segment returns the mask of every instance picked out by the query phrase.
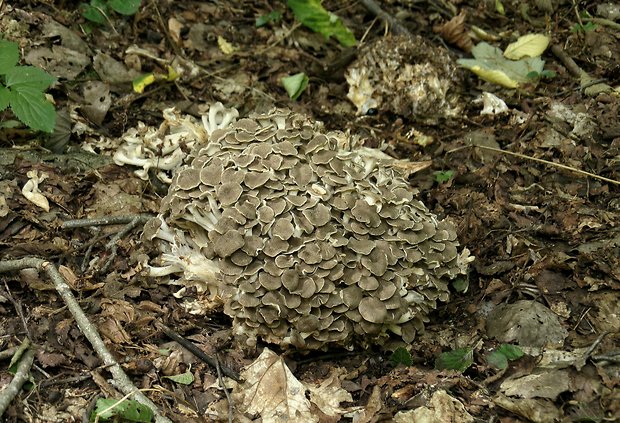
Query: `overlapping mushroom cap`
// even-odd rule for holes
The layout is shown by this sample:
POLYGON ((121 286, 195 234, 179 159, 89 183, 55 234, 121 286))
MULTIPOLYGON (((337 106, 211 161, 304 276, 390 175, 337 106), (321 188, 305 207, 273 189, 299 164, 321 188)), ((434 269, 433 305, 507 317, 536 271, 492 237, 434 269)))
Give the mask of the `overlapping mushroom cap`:
POLYGON ((343 133, 323 132, 320 125, 290 111, 275 110, 266 114, 256 114, 211 133, 209 144, 195 147, 187 162, 174 176, 168 195, 163 199, 160 215, 145 227, 145 237, 159 242, 163 252, 160 258, 161 267, 153 267, 152 274, 180 273, 184 283, 206 282, 212 295, 223 299, 225 312, 233 318, 234 332, 253 341, 258 337, 273 343, 305 349, 314 349, 332 345, 350 346, 379 340, 391 332, 410 343, 438 302, 448 300, 448 281, 460 274, 465 274, 470 259, 467 249, 458 254, 455 229, 450 223, 438 220, 413 194, 405 178, 391 166, 389 157, 362 148, 351 151, 343 147, 349 141, 343 133))
POLYGON ((388 36, 373 42, 361 51, 358 59, 349 66, 345 75, 349 86, 348 98, 358 109, 358 114, 366 114, 371 109, 387 111, 428 124, 435 124, 443 118, 456 117, 462 110, 460 94, 463 77, 462 72, 445 50, 430 44, 420 37, 388 36))

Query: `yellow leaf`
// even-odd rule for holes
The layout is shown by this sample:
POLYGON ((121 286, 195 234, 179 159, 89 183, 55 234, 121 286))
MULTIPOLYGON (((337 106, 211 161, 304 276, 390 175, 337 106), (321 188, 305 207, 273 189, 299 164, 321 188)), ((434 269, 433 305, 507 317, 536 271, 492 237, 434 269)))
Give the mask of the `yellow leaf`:
POLYGON ((547 36, 540 34, 529 34, 519 38, 517 41, 508 45, 504 53, 504 57, 513 60, 518 60, 524 57, 538 57, 545 51, 549 44, 550 40, 547 36))
POLYGON ((168 66, 168 74, 166 78, 169 81, 173 81, 179 78, 180 75, 179 74, 172 66, 168 66))
POLYGON ((218 36, 218 46, 223 53, 227 55, 229 55, 233 53, 238 49, 230 43, 224 38, 222 36, 218 36))
POLYGON ((473 66, 470 70, 480 77, 482 79, 488 82, 494 83, 503 86, 507 88, 518 88, 518 82, 512 79, 505 73, 499 70, 493 70, 485 69, 479 66, 473 66))
POLYGON ((153 83, 156 79, 153 73, 149 73, 149 74, 142 75, 132 81, 133 88, 136 93, 142 93, 147 86, 153 83))

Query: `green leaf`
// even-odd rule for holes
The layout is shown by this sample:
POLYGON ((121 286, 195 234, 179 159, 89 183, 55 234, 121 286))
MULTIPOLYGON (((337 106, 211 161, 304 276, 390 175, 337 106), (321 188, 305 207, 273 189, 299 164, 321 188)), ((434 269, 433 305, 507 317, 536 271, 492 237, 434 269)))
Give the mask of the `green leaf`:
POLYGON ((507 359, 511 361, 516 360, 524 356, 523 350, 517 346, 509 344, 501 344, 497 351, 503 354, 507 359))
POLYGON ((531 71, 525 76, 529 79, 535 80, 540 78, 541 74, 535 71, 531 71))
POLYGON ((508 367, 508 361, 516 360, 522 357, 524 353, 518 346, 507 344, 501 344, 496 350, 489 353, 486 358, 487 362, 489 365, 499 369, 504 369, 508 367))
POLYGON ((0 128, 7 129, 11 129, 18 128, 24 125, 23 124, 23 123, 15 119, 10 119, 0 122, 0 128))
POLYGON ((10 69, 6 74, 5 80, 6 86, 12 88, 12 90, 17 90, 22 88, 27 88, 40 91, 43 91, 56 81, 56 78, 39 68, 32 66, 18 66, 10 69))
POLYGON ((169 376, 165 376, 163 377, 169 379, 175 382, 184 385, 189 385, 193 383, 194 382, 194 378, 191 371, 184 372, 186 373, 175 375, 169 376))
POLYGON ((9 105, 10 97, 11 93, 8 89, 1 85, 0 86, 0 111, 2 111, 8 107, 9 105))
POLYGON ((463 372, 473 364, 473 348, 460 348, 451 351, 445 352, 439 355, 435 361, 435 368, 440 370, 447 369, 456 370, 460 372, 463 372))
POLYGON ((153 421, 153 413, 151 409, 144 405, 134 400, 126 400, 118 401, 114 399, 102 399, 97 400, 95 409, 93 411, 90 416, 90 421, 93 422, 99 417, 99 421, 107 421, 117 417, 131 422, 146 423, 153 421))
POLYGON ((108 6, 118 13, 123 15, 130 16, 135 14, 139 9, 141 5, 141 0, 109 0, 108 6))
POLYGON ((457 292, 460 293, 466 293, 468 290, 469 286, 469 282, 467 278, 463 277, 462 278, 458 278, 452 281, 452 285, 457 292))
POLYGON ((575 33, 582 32, 589 32, 594 30, 598 28, 598 25, 592 22, 587 22, 586 24, 582 25, 578 23, 577 23, 571 28, 571 32, 575 33))
POLYGON ((488 365, 496 368, 501 370, 508 368, 508 361, 505 355, 500 352, 496 350, 489 353, 486 358, 488 365))
POLYGON ((504 6, 501 1, 502 0, 495 0, 495 8, 498 13, 502 15, 505 15, 505 10, 504 6))
POLYGON ((452 179, 454 175, 454 171, 452 170, 448 170, 446 171, 437 171, 433 173, 435 177, 435 181, 439 183, 443 183, 447 182, 451 179, 452 179))
POLYGON ((108 8, 106 3, 101 0, 91 0, 90 4, 82 3, 80 6, 81 13, 84 18, 94 23, 102 25, 106 23, 106 15, 109 13, 108 8))
POLYGON ((256 19, 256 28, 261 27, 269 23, 276 22, 280 20, 282 16, 282 13, 278 11, 273 11, 268 14, 264 15, 261 16, 256 19))
POLYGON ((356 40, 353 34, 336 15, 323 8, 319 0, 287 0, 287 4, 299 21, 307 27, 316 32, 320 33, 327 38, 334 36, 344 47, 350 47, 356 45, 356 40))
POLYGON ((53 105, 47 101, 42 91, 26 86, 20 86, 11 91, 9 103, 12 110, 16 117, 32 129, 51 133, 55 127, 56 117, 56 112, 53 105))
POLYGON ((12 42, 5 40, 0 40, 0 74, 5 74, 12 68, 16 66, 19 60, 19 48, 17 43, 12 42))
POLYGON ((391 355, 389 361, 395 366, 401 365, 408 366, 412 366, 413 362, 411 354, 403 347, 398 347, 391 355))
POLYGON ((306 88, 309 82, 309 78, 303 72, 297 74, 282 78, 281 81, 290 98, 296 100, 306 88))

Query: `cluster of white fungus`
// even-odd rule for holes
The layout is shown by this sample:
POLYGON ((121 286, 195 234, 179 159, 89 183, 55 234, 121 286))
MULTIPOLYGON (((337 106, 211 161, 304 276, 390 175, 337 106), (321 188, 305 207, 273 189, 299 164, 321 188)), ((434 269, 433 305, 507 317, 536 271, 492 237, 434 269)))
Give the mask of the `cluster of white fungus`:
POLYGON ((219 102, 209 108, 209 112, 203 116, 200 123, 190 115, 182 115, 172 108, 163 111, 164 120, 159 128, 149 127, 142 123, 136 128, 129 129, 122 137, 122 145, 116 149, 113 158, 117 165, 131 165, 141 168, 134 172, 142 179, 149 180, 149 169, 155 170, 155 176, 163 182, 170 183, 173 172, 181 166, 189 151, 198 143, 206 143, 210 134, 217 128, 227 126, 239 116, 236 109, 227 109, 219 102))
POLYGON ((361 50, 359 58, 349 66, 345 75, 349 88, 348 97, 357 108, 359 114, 366 114, 372 109, 387 111, 428 124, 435 124, 443 118, 451 118, 459 115, 462 109, 460 95, 462 83, 462 72, 456 65, 445 49, 434 46, 420 37, 398 36, 389 36, 377 40, 361 50))
POLYGON ((448 301, 450 279, 466 273, 471 258, 466 248, 460 254, 453 224, 437 219, 414 195, 407 181, 385 155, 375 154, 369 149, 346 149, 348 137, 338 132, 324 132, 320 124, 287 110, 274 110, 265 114, 255 114, 212 131, 207 143, 195 145, 186 162, 174 175, 168 194, 162 201, 160 214, 146 225, 143 237, 158 244, 162 252, 151 269, 152 276, 172 275, 179 277, 177 284, 205 287, 205 296, 223 301, 225 313, 233 318, 233 332, 251 343, 260 338, 268 342, 304 349, 316 349, 334 345, 348 347, 376 342, 392 334, 410 343, 439 301, 448 301))

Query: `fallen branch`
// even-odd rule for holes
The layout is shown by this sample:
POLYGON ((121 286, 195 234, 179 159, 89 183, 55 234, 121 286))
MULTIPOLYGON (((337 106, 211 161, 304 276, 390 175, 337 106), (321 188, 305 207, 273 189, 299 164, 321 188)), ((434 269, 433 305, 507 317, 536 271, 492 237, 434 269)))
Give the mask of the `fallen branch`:
POLYGON ((73 295, 69 286, 54 265, 48 261, 38 258, 30 257, 17 260, 0 261, 0 273, 6 273, 21 270, 27 268, 33 268, 45 272, 54 284, 56 290, 63 299, 81 331, 92 345, 94 350, 112 375, 115 386, 125 395, 133 395, 134 399, 150 408, 155 416, 156 423, 172 423, 172 421, 159 413, 157 406, 136 387, 107 348, 96 329, 90 322, 73 295))
MULTIPOLYGON (((119 240, 137 226, 142 226, 154 216, 145 214, 132 215, 114 216, 98 218, 69 220, 65 221, 61 226, 62 229, 69 229, 96 226, 119 225, 124 224, 125 226, 117 233, 113 236, 105 246, 106 250, 110 251, 110 255, 97 273, 106 273, 118 253, 117 248, 119 240)), ((86 265, 89 261, 92 250, 96 242, 105 237, 105 236, 96 237, 90 244, 86 252, 81 268, 82 272, 86 270, 86 265)))
POLYGON ((588 73, 580 68, 571 57, 566 54, 560 45, 554 44, 550 49, 555 56, 562 62, 571 75, 580 79, 580 90, 587 95, 592 97, 602 92, 610 92, 614 91, 613 88, 604 82, 606 80, 598 80, 590 77, 588 73))
POLYGON ((34 361, 35 349, 32 345, 23 353, 14 376, 10 383, 0 393, 0 418, 1 418, 11 402, 17 396, 23 385, 29 378, 29 371, 34 361))
POLYGON ((154 216, 150 215, 142 214, 140 215, 132 215, 112 216, 99 218, 67 220, 61 226, 62 229, 68 229, 84 227, 113 225, 126 224, 131 224, 135 219, 139 223, 145 223, 154 216))

